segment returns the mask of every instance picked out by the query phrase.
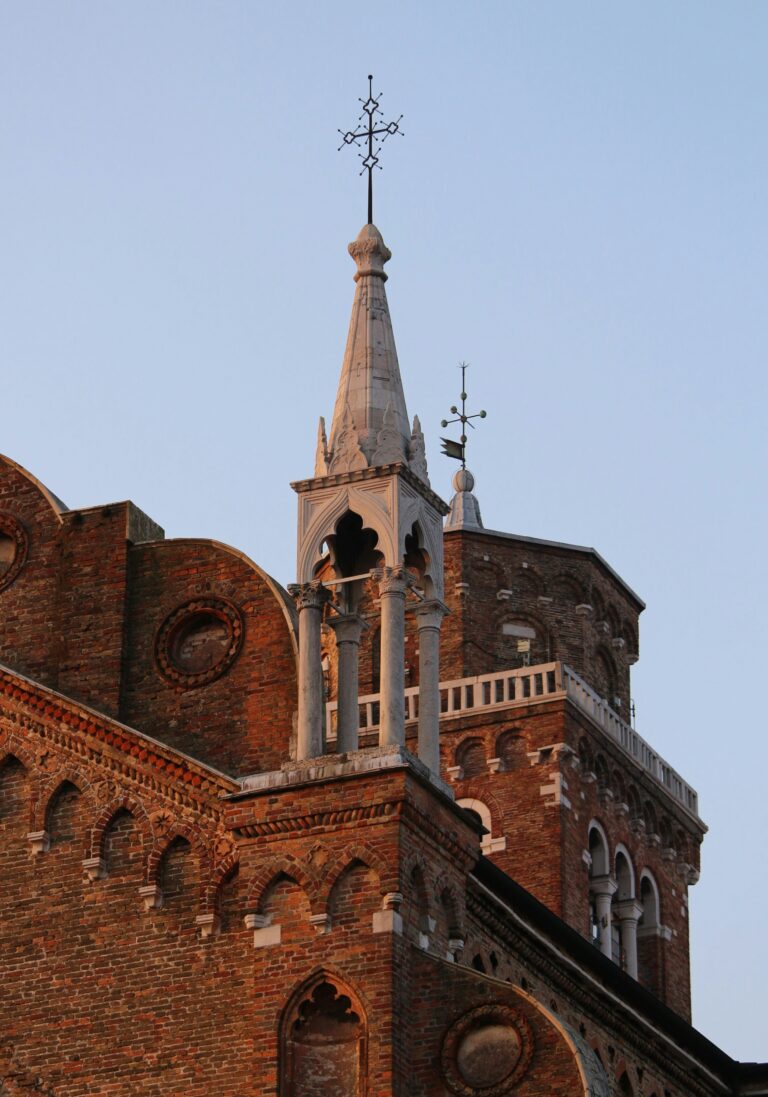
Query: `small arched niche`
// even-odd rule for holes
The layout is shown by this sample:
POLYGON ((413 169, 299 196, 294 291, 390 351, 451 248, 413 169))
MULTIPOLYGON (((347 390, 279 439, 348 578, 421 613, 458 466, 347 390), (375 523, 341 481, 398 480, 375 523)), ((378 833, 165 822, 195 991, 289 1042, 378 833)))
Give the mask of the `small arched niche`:
POLYGON ((281 1038, 281 1061, 280 1094, 285 1097, 363 1097, 367 1087, 367 1026, 364 1012, 356 995, 332 975, 320 974, 294 994, 284 1014, 281 1038))

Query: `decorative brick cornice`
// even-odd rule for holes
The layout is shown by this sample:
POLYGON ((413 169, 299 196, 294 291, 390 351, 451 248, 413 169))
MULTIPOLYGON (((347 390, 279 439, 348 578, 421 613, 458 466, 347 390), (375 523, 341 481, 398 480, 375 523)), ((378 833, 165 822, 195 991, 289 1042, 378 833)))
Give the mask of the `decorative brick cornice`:
POLYGON ((402 802, 387 802, 339 810, 322 811, 300 816, 288 816, 236 825, 232 829, 236 835, 248 837, 281 836, 292 833, 300 832, 304 833, 329 827, 337 828, 349 824, 357 825, 382 818, 396 818, 400 816, 403 806, 402 802))
POLYGON ((141 733, 75 702, 0 665, 0 720, 12 731, 27 739, 32 736, 44 744, 54 746, 73 761, 96 762, 120 781, 153 793, 158 793, 202 815, 219 820, 222 814, 218 801, 222 795, 233 792, 239 787, 236 781, 147 737, 141 733))

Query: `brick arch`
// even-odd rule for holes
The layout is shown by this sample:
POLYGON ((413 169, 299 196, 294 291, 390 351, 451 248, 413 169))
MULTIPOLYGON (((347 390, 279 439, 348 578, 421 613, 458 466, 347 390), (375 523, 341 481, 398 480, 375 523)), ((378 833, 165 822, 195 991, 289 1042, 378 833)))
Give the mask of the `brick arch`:
MULTIPOLYGON (((318 967, 297 984, 280 1013, 278 1029, 279 1059, 278 1094, 282 1097, 289 1097, 303 1087, 302 1082, 305 1078, 306 1065, 302 1065, 302 1057, 298 1052, 296 1030, 301 1020, 310 1017, 314 1003, 322 1011, 338 1003, 339 1007, 357 1018, 358 1023, 340 1043, 333 1041, 327 1046, 326 1061, 332 1075, 333 1092, 345 1097, 362 1094, 361 1081, 367 1077, 367 1071, 370 1008, 361 990, 334 966, 318 967), (354 1063, 350 1063, 348 1054, 344 1054, 341 1062, 334 1063, 343 1047, 353 1054, 354 1063), (322 1001, 324 989, 326 993, 326 1002, 322 1001)), ((332 1022, 333 1012, 327 1017, 332 1022)))
POLYGON ((24 766, 27 771, 29 777, 32 777, 35 766, 35 757, 26 744, 18 740, 11 733, 0 738, 0 769, 12 757, 24 766))
POLYGON ((207 848, 200 838, 197 828, 189 824, 181 822, 175 822, 168 832, 159 837, 155 831, 152 838, 152 843, 146 859, 144 873, 144 882, 146 886, 152 885, 159 886, 159 869, 164 856, 175 840, 182 838, 189 843, 191 851, 198 857, 200 868, 201 878, 204 874, 204 868, 208 859, 208 852, 207 848))
POLYGON ((300 860, 292 855, 286 854, 271 858, 260 867, 249 885, 246 898, 246 908, 249 912, 258 910, 266 893, 273 883, 283 875, 301 887, 307 896, 312 913, 319 913, 318 890, 318 882, 314 873, 310 872, 300 860))
POLYGON ((323 912, 327 911, 328 905, 333 888, 350 867, 356 864, 361 864, 375 873, 378 878, 381 895, 398 890, 398 879, 396 874, 370 845, 364 842, 359 842, 347 847, 335 858, 331 861, 325 871, 318 888, 318 906, 323 912))
POLYGON ((74 767, 65 767, 58 770, 47 779, 40 780, 33 796, 30 817, 30 830, 35 831, 47 830, 47 821, 50 807, 63 785, 68 783, 75 786, 94 816, 100 807, 93 787, 82 772, 74 767))
POLYGON ((488 809, 494 822, 500 830, 503 818, 503 810, 499 801, 495 795, 490 791, 487 784, 483 784, 470 780, 462 788, 462 794, 461 799, 473 799, 481 801, 488 809))
POLYGON ((434 906, 437 913, 444 911, 446 915, 448 936, 453 932, 462 935, 464 931, 465 913, 454 885, 442 876, 433 881, 433 890, 435 901, 434 906))
MULTIPOLYGON (((473 755, 476 763, 479 759, 479 754, 482 753, 483 765, 483 773, 487 772, 487 749, 484 737, 481 735, 470 733, 457 744, 454 750, 454 765, 461 766, 463 771, 465 764, 465 758, 469 755, 473 755)), ((473 772, 470 776, 473 777, 481 775, 473 772)))
POLYGON ((540 659, 533 653, 531 665, 556 659, 560 646, 559 632, 555 620, 546 622, 537 607, 533 608, 529 605, 522 606, 516 600, 505 603, 500 603, 494 614, 494 632, 497 648, 510 638, 502 632, 505 624, 526 626, 534 631, 535 636, 530 643, 542 650, 540 659))
POLYGON ((416 869, 420 872, 421 879, 420 894, 416 896, 417 905, 424 908, 421 912, 425 917, 433 917, 435 912, 434 896, 430 888, 430 876, 428 866, 424 858, 414 852, 405 859, 401 867, 400 885, 398 889, 404 897, 406 903, 412 902, 414 898, 411 886, 412 875, 416 869))
POLYGON ((141 829, 145 844, 150 844, 154 836, 148 813, 142 803, 129 794, 125 793, 112 799, 102 807, 91 830, 90 848, 89 857, 103 856, 103 847, 107 830, 118 813, 123 810, 128 811, 136 823, 141 829))
POLYGON ((550 585, 550 593, 559 601, 568 601, 576 605, 585 603, 587 599, 586 589, 583 583, 575 575, 565 572, 559 572, 552 581, 550 585))
POLYGON ((240 868, 240 858, 238 850, 234 850, 222 860, 213 865, 211 870, 204 880, 201 875, 200 913, 214 912, 218 907, 222 890, 240 868))

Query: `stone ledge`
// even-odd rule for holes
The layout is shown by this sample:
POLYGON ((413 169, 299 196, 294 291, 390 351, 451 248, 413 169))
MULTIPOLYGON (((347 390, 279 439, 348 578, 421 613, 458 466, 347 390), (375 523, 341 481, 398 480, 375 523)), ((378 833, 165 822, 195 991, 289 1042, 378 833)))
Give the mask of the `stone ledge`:
POLYGON ((254 792, 298 786, 319 781, 333 780, 361 774, 366 774, 396 769, 408 768, 449 799, 454 800, 453 791, 440 777, 432 773, 424 763, 404 748, 399 746, 383 747, 378 746, 341 754, 329 754, 301 761, 284 762, 281 769, 250 775, 240 779, 241 792, 232 794, 228 799, 232 800, 254 792))

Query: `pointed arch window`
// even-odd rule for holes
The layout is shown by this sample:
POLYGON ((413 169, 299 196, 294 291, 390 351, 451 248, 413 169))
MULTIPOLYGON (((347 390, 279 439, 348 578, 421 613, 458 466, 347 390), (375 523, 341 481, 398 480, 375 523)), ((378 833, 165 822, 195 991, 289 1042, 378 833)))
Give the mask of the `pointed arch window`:
POLYGON ((327 1097, 331 1092, 336 1097, 363 1097, 366 1091, 367 1067, 367 1026, 361 1005, 354 995, 331 976, 321 975, 295 995, 284 1016, 281 1046, 281 1097, 327 1097))

